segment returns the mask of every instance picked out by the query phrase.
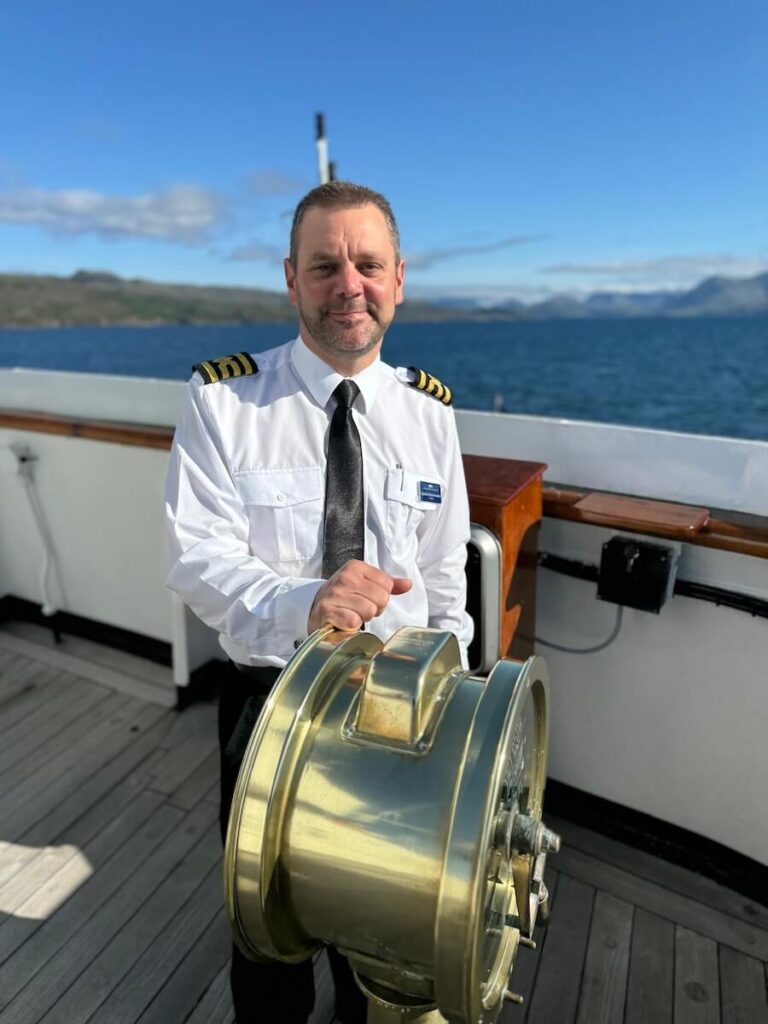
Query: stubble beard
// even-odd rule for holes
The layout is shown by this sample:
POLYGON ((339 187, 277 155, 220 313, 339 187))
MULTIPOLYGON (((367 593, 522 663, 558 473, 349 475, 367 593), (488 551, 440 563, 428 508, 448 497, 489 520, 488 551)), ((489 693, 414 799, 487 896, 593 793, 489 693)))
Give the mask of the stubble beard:
POLYGON ((381 342, 388 324, 382 325, 374 311, 367 307, 368 318, 366 322, 359 324, 351 331, 333 320, 329 310, 322 310, 312 317, 300 302, 298 306, 300 319, 312 339, 320 349, 331 355, 340 356, 363 356, 374 350, 381 342))

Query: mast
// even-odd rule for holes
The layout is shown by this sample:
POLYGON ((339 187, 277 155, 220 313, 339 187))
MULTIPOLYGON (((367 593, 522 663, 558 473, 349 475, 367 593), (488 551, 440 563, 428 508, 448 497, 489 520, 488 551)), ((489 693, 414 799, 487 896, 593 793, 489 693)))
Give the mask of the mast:
POLYGON ((316 113, 316 144, 318 163, 318 168, 320 184, 324 184, 328 182, 336 179, 335 170, 335 164, 328 161, 328 146, 325 134, 324 115, 321 113, 316 113))

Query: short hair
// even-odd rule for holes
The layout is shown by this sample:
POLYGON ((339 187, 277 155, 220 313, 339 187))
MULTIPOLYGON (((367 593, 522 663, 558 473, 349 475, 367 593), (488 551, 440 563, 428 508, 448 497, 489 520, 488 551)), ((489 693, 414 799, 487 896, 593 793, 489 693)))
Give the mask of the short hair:
POLYGON ((298 237, 301 224, 307 212, 314 207, 329 209, 346 209, 372 205, 379 209, 384 216, 394 249, 396 263, 400 262, 400 238, 396 220, 388 200, 381 194, 367 187, 346 181, 331 181, 314 188, 301 199, 294 212, 290 235, 290 248, 289 259, 291 264, 295 269, 298 246, 298 237))

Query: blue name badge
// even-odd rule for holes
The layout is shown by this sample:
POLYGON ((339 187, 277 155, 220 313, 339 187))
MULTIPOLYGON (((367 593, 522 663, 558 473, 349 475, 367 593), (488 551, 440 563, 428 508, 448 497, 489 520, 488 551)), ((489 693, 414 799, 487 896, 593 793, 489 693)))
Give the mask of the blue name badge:
POLYGON ((442 503, 441 485, 435 482, 419 481, 418 486, 418 492, 419 500, 425 502, 438 503, 442 503))

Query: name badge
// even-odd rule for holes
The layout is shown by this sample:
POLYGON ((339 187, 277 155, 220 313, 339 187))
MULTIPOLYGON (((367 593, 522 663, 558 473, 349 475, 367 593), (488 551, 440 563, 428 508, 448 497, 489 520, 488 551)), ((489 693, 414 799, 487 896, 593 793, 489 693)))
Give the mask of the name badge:
POLYGON ((419 481, 418 486, 418 492, 419 500, 425 502, 438 503, 442 503, 441 485, 435 482, 419 481))

